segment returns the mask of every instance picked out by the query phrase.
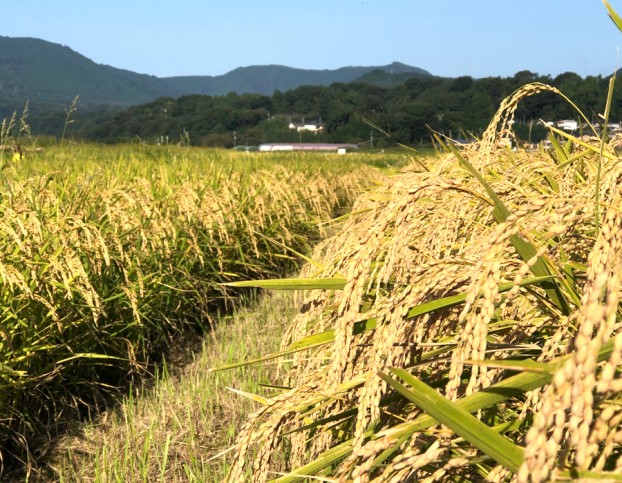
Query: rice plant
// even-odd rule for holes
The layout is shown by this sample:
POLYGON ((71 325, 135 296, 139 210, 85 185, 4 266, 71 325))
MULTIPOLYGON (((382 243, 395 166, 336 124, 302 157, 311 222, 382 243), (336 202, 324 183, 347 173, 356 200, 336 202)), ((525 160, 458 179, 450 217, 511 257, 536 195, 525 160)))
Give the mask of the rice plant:
MULTIPOLYGON (((502 140, 512 135, 513 113, 523 98, 550 91, 569 101, 558 89, 541 84, 528 84, 505 99, 477 146, 461 152, 438 136, 445 153, 434 160, 416 163, 358 200, 343 231, 319 245, 303 275, 313 281, 303 309, 288 329, 280 353, 268 354, 261 361, 287 356, 281 393, 266 401, 240 430, 235 446, 237 460, 228 481, 394 481, 534 481, 580 479, 620 480, 622 473, 622 412, 619 362, 622 355, 622 337, 620 333, 622 253, 621 165, 615 151, 616 139, 606 139, 606 130, 591 126, 596 141, 586 141, 552 128, 552 151, 510 151, 502 140)), ((248 281, 244 285, 277 287, 279 282, 248 281)), ((287 289, 297 282, 282 281, 287 289)))
POLYGON ((277 276, 295 267, 296 257, 282 246, 302 253, 322 234, 319 222, 349 204, 374 170, 358 163, 334 163, 335 157, 272 158, 173 147, 159 148, 118 146, 109 148, 77 145, 70 148, 50 148, 43 152, 28 152, 22 162, 6 165, 0 190, 0 276, 1 290, 0 358, 0 466, 20 462, 28 470, 46 453, 50 437, 63 430, 64 418, 102 405, 102 395, 118 392, 125 384, 148 373, 172 343, 187 334, 199 334, 209 329, 215 313, 234 307, 236 292, 221 283, 247 277, 277 276))

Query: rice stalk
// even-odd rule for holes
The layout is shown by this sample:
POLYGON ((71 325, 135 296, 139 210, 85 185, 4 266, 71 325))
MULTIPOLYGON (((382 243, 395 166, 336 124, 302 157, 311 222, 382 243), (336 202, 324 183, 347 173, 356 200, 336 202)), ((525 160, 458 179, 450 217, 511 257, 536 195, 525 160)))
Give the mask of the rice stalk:
POLYGON ((523 98, 543 92, 563 93, 542 84, 529 84, 506 99, 476 147, 460 152, 448 148, 446 154, 426 164, 427 171, 415 164, 385 181, 384 185, 359 198, 343 231, 318 246, 312 258, 326 267, 306 266, 306 275, 314 279, 346 279, 341 291, 318 287, 310 292, 281 345, 288 359, 283 385, 291 387, 258 410, 240 431, 235 449, 238 458, 229 480, 265 481, 278 473, 291 472, 277 481, 301 481, 302 475, 335 478, 339 481, 440 481, 444 478, 537 481, 574 476, 613 478, 622 471, 619 445, 618 370, 622 342, 618 334, 620 278, 620 164, 609 144, 598 138, 592 144, 565 134, 569 142, 554 153, 507 151, 501 140, 510 135, 514 111, 523 98), (456 405, 498 387, 507 387, 508 396, 475 410, 473 425, 484 429, 464 432, 460 423, 472 417, 448 418, 456 405), (539 383, 520 390, 508 371, 521 371, 539 383), (388 373, 425 384, 417 391, 401 389, 388 373), (286 469, 270 461, 285 448, 291 448, 286 469), (396 429, 425 417, 431 424, 403 433, 396 429), (431 406, 416 398, 429 386, 431 406), (498 452, 504 441, 508 437, 514 449, 498 452), (427 304, 437 307, 423 313, 414 309, 427 304), (532 276, 540 283, 522 284, 532 276), (439 300, 456 300, 456 304, 441 304, 439 300))
POLYGON ((140 153, 136 148, 75 146, 70 149, 48 149, 6 170, 0 194, 0 280, 1 287, 0 336, 0 470, 22 459, 28 467, 44 456, 48 441, 38 442, 39 454, 30 450, 33 438, 62 431, 63 415, 82 414, 103 405, 103 396, 118 393, 130 382, 145 377, 170 346, 185 335, 202 333, 210 328, 214 313, 234 307, 237 292, 222 283, 250 277, 268 277, 283 274, 294 266, 283 245, 303 253, 313 239, 322 236, 318 222, 346 205, 364 184, 372 169, 350 165, 328 170, 312 158, 285 165, 258 157, 253 158, 202 150, 159 149, 140 153))

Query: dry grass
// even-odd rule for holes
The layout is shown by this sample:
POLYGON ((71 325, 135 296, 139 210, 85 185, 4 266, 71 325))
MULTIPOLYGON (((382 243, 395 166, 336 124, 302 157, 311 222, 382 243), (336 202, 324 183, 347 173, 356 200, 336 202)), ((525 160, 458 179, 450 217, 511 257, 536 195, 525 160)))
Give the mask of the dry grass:
POLYGON ((261 299, 249 309, 236 311, 232 316, 219 318, 215 330, 203 341, 202 348, 191 363, 175 369, 171 375, 166 370, 157 377, 152 388, 134 392, 117 408, 102 413, 92 423, 83 425, 75 436, 65 438, 57 444, 53 458, 49 462, 54 478, 62 482, 161 481, 179 482, 225 481, 231 461, 231 453, 219 454, 233 443, 236 430, 251 412, 257 409, 259 403, 235 393, 230 389, 269 396, 274 391, 260 384, 276 384, 274 365, 245 367, 225 372, 209 372, 212 368, 237 361, 240 357, 253 358, 277 349, 283 329, 297 309, 291 294, 276 294, 261 299))

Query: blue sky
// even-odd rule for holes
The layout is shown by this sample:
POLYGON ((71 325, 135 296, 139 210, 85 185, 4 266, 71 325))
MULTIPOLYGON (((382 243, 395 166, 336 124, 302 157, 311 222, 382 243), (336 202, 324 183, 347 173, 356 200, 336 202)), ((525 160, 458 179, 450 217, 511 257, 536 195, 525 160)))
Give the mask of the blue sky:
MULTIPOLYGON (((177 75, 220 75, 242 65, 279 64, 303 68, 330 69, 348 65, 382 65, 397 61, 420 67, 440 76, 510 76, 522 69, 553 76, 569 70, 582 75, 608 75, 621 65, 618 46, 622 45, 622 35, 609 20, 601 0, 332 0, 179 0, 175 1, 149 0, 26 0, 2 2, 0 35, 15 37, 36 37, 65 45, 99 63, 163 77, 177 75)), ((622 14, 622 0, 611 0, 611 4, 622 14)))

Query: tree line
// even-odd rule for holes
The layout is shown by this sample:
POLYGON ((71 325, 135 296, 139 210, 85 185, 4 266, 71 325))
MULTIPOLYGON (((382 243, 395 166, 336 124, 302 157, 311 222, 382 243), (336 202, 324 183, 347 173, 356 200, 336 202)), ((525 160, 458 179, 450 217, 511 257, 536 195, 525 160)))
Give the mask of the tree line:
MULTIPOLYGON (((395 87, 383 87, 367 83, 336 83, 329 86, 304 86, 285 92, 275 91, 271 96, 231 93, 224 96, 188 95, 177 98, 166 97, 119 111, 104 109, 78 110, 66 134, 79 139, 110 143, 137 140, 148 142, 185 142, 193 145, 227 147, 274 142, 345 142, 378 147, 389 146, 396 143, 415 145, 430 143, 431 131, 442 132, 455 138, 482 134, 502 100, 522 85, 531 82, 542 82, 558 88, 575 103, 589 118, 595 120, 604 110, 609 78, 600 76, 582 77, 570 71, 554 77, 538 75, 529 71, 520 71, 511 78, 491 77, 477 79, 467 76, 448 78, 429 76, 416 76, 395 87), (290 122, 304 122, 322 123, 323 128, 319 133, 299 132, 288 127, 290 122)), ((517 109, 515 131, 521 139, 535 142, 545 138, 547 131, 537 120, 579 119, 575 110, 561 97, 548 92, 525 99, 517 109)), ((54 135, 54 124, 65 116, 58 113, 41 113, 32 120, 33 132, 54 135)), ((611 123, 622 119, 622 86, 617 82, 611 109, 611 123)))

